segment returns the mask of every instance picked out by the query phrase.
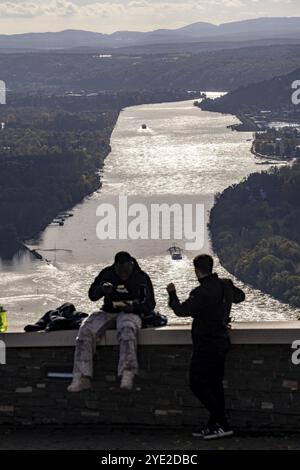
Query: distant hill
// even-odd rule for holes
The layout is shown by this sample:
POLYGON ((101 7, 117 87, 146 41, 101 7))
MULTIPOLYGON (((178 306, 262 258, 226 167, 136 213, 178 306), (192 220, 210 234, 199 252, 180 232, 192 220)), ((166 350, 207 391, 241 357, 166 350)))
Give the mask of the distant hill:
POLYGON ((280 111, 284 108, 293 107, 291 97, 293 91, 291 87, 292 83, 296 80, 300 80, 300 67, 290 73, 274 77, 274 78, 257 83, 253 83, 246 86, 242 86, 222 97, 216 100, 207 100, 199 105, 205 110, 236 114, 240 114, 264 110, 270 110, 274 112, 280 111))
POLYGON ((209 23, 198 22, 176 30, 177 34, 188 35, 195 38, 209 38, 230 40, 234 40, 238 41, 243 40, 254 39, 286 37, 300 37, 300 18, 296 17, 291 18, 279 17, 277 18, 259 18, 221 24, 217 26, 209 23))
MULTIPOLYGON (((242 48, 248 48, 272 46, 276 45, 280 46, 284 45, 291 46, 300 44, 300 37, 291 39, 283 38, 269 38, 250 40, 237 41, 213 40, 206 39, 206 40, 187 42, 182 41, 178 42, 171 42, 155 43, 123 46, 116 49, 116 48, 107 47, 103 49, 103 52, 109 54, 141 55, 150 54, 198 54, 202 52, 218 51, 242 48)), ((87 47, 75 47, 71 49, 62 49, 61 52, 75 53, 82 52, 90 52, 99 53, 99 48, 87 47)), ((22 52, 22 50, 16 50, 16 52, 22 52)), ((0 49, 0 53, 5 52, 0 49)))
POLYGON ((0 35, 0 50, 4 52, 14 51, 71 49, 80 47, 91 48, 112 48, 171 43, 177 44, 207 41, 219 41, 224 42, 224 47, 229 42, 251 41, 272 39, 284 41, 288 40, 292 42, 300 39, 300 17, 287 18, 260 18, 217 25, 204 22, 199 22, 176 29, 161 29, 149 32, 129 31, 119 31, 109 34, 78 30, 67 30, 58 32, 30 33, 10 35, 0 35))

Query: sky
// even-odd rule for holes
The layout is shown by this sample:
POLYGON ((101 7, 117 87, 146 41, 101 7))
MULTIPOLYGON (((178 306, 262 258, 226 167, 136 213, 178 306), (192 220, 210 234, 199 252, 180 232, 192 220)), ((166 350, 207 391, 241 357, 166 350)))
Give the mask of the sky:
POLYGON ((110 33, 119 30, 126 30, 147 31, 160 28, 176 28, 199 21, 207 21, 215 24, 264 16, 300 16, 300 0, 162 0, 20 0, 12 1, 0 0, 0 34, 11 34, 27 32, 52 31, 57 31, 65 29, 81 29, 106 33, 110 33))

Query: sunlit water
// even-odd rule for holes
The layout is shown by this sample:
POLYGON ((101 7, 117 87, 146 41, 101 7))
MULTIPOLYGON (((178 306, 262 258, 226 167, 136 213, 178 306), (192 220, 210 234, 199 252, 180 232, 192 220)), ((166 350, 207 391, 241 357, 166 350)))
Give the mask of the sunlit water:
MULTIPOLYGON (((165 285, 171 281, 175 282, 180 295, 183 299, 196 284, 191 261, 196 252, 186 250, 183 261, 172 261, 166 250, 174 240, 98 240, 95 229, 100 218, 95 215, 98 204, 109 203, 117 204, 119 195, 128 196, 128 206, 133 202, 144 203, 148 208, 151 203, 183 203, 204 204, 206 216, 205 224, 216 193, 241 180, 252 172, 261 170, 250 151, 252 134, 234 132, 226 127, 237 122, 235 117, 202 111, 193 106, 193 101, 147 105, 128 108, 121 113, 111 139, 112 151, 107 158, 103 173, 103 188, 73 209, 74 217, 68 219, 63 227, 49 227, 33 244, 51 263, 33 261, 27 256, 2 266, 0 285, 0 299, 9 312, 10 330, 22 329, 25 323, 36 321, 42 313, 66 301, 73 302, 78 309, 90 312, 98 307, 87 299, 87 292, 91 282, 100 269, 112 261, 115 252, 122 249, 127 250, 137 257, 142 267, 149 273, 153 280, 159 310, 168 314, 171 323, 182 323, 183 319, 177 319, 168 309, 165 285), (147 124, 147 130, 141 130, 142 122, 147 124)), ((300 311, 283 304, 260 292, 238 283, 246 289, 247 302, 234 308, 233 317, 238 321, 279 320, 295 319, 300 315, 300 311)), ((208 234, 205 228, 205 244, 201 251, 211 251, 208 234)), ((219 263, 216 257, 216 270, 222 275, 228 275, 219 263)), ((175 242, 184 248, 186 240, 175 242)))

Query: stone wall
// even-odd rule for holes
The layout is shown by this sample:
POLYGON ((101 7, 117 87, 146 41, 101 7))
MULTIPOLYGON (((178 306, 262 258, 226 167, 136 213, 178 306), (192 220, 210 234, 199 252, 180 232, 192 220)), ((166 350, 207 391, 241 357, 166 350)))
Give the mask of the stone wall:
MULTIPOLYGON (((95 376, 93 390, 77 394, 71 394, 65 391, 70 379, 49 377, 49 373, 71 373, 74 347, 75 332, 2 335, 1 339, 7 343, 6 365, 0 365, 0 425, 81 424, 164 426, 180 426, 197 425, 199 420, 206 419, 206 414, 189 390, 187 372, 191 351, 190 334, 187 328, 170 328, 156 330, 145 330, 141 332, 139 350, 140 373, 132 392, 121 392, 116 374, 118 351, 114 332, 109 332, 99 346, 95 360, 95 376)), ((234 427, 240 430, 263 431, 280 430, 286 432, 300 430, 300 367, 291 363, 291 341, 300 338, 300 330, 294 327, 289 329, 247 327, 235 328, 232 334, 233 345, 228 359, 225 383, 228 414, 234 427)))

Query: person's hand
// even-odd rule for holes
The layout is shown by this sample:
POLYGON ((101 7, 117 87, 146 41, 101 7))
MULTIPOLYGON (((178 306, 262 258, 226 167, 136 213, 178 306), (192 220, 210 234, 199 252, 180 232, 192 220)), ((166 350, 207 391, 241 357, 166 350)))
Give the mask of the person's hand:
POLYGON ((106 282, 102 284, 102 288, 104 295, 108 295, 112 294, 113 290, 113 285, 111 284, 112 283, 106 282))
POLYGON ((175 283, 170 283, 166 286, 168 287, 166 288, 168 293, 175 292, 176 292, 176 288, 174 284, 175 283))

